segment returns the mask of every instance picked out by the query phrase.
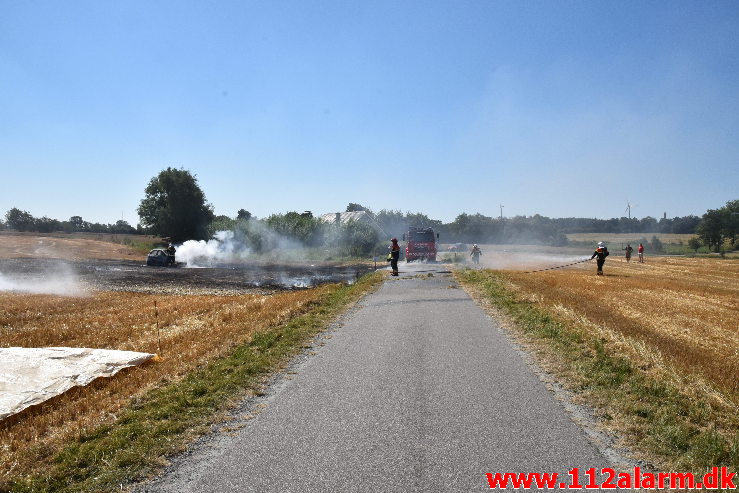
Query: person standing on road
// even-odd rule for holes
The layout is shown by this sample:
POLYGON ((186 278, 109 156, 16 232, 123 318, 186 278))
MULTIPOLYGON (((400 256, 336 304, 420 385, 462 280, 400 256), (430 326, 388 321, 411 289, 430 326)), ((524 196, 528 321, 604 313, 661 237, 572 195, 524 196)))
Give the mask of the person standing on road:
POLYGON ((398 269, 398 264, 400 252, 400 247, 399 247, 397 238, 392 238, 391 241, 392 243, 390 247, 390 259, 392 271, 391 275, 395 276, 399 276, 398 269))
POLYGON ((642 243, 640 243, 637 250, 638 254, 639 262, 642 263, 644 262, 644 247, 642 243))
POLYGON ((472 249, 470 253, 470 255, 472 258, 474 264, 479 264, 479 258, 481 254, 481 250, 477 244, 474 244, 472 249))
POLYGON ((603 266, 606 258, 609 254, 607 248, 603 242, 599 242, 598 246, 591 257, 592 259, 597 257, 597 275, 603 275, 603 266))
POLYGON ((631 256, 633 251, 633 247, 629 246, 631 245, 627 243, 627 247, 623 249, 626 251, 625 256, 627 262, 630 262, 631 256))

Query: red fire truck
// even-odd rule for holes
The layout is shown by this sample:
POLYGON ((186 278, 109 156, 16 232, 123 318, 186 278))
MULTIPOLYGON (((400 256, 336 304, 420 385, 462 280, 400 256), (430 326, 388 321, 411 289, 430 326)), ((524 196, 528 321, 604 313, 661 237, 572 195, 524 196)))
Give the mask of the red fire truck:
POLYGON ((436 261, 437 247, 436 242, 440 235, 434 233, 433 228, 422 228, 410 227, 408 233, 403 238, 407 243, 405 251, 406 262, 410 262, 414 260, 423 259, 430 261, 436 261))

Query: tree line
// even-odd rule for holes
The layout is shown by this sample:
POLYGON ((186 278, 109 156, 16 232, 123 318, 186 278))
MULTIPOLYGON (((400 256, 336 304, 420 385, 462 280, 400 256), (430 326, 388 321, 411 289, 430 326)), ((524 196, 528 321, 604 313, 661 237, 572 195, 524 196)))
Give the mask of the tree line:
POLYGON ((716 209, 709 209, 703 216, 696 228, 696 232, 701 241, 712 250, 718 252, 727 247, 732 250, 736 249, 739 230, 739 200, 728 201, 723 207, 716 209))
POLYGON ((49 218, 45 216, 39 218, 35 217, 27 211, 16 208, 11 208, 5 215, 5 221, 0 220, 0 229, 9 229, 21 232, 35 232, 44 233, 63 232, 68 233, 79 232, 125 234, 143 234, 144 232, 139 225, 138 229, 131 226, 128 222, 121 220, 111 224, 94 223, 86 221, 80 216, 73 216, 66 220, 60 220, 49 218))
POLYGON ((633 218, 596 219, 588 218, 549 218, 537 214, 532 216, 516 216, 508 218, 492 217, 479 214, 461 213, 450 224, 431 219, 420 213, 403 213, 399 211, 380 210, 375 216, 381 225, 394 235, 402 234, 410 226, 428 225, 443 235, 448 242, 485 243, 505 243, 510 244, 531 242, 557 246, 567 245, 567 233, 623 233, 644 234, 651 233, 694 234, 702 219, 696 216, 656 219, 649 216, 641 219, 633 218))
POLYGON ((229 230, 247 247, 255 251, 262 251, 290 242, 309 247, 339 246, 348 255, 364 255, 377 250, 378 244, 393 236, 400 238, 411 227, 431 227, 440 234, 444 243, 537 243, 555 246, 566 246, 568 233, 626 233, 641 234, 654 233, 697 234, 700 242, 717 251, 727 244, 734 249, 739 227, 739 200, 728 202, 724 207, 706 212, 702 217, 694 216, 656 219, 652 217, 599 219, 589 218, 550 218, 539 215, 504 218, 462 213, 448 224, 422 214, 383 209, 375 213, 360 204, 349 203, 346 212, 366 211, 373 221, 344 224, 327 224, 308 211, 272 215, 263 219, 254 218, 246 209, 239 210, 235 217, 214 214, 214 207, 208 203, 195 175, 186 170, 169 167, 148 182, 138 209, 140 222, 135 228, 123 220, 110 224, 90 223, 77 216, 61 221, 46 217, 36 218, 26 211, 13 208, 6 213, 4 223, 0 220, 0 228, 50 233, 54 231, 141 234, 154 234, 176 241, 210 239, 216 231, 229 230))

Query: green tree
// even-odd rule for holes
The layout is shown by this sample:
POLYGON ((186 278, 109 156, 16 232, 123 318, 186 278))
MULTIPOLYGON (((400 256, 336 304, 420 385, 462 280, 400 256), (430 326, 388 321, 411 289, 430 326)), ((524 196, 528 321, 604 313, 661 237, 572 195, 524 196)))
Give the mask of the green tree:
POLYGON ((136 229, 131 226, 127 221, 123 220, 119 220, 114 224, 110 225, 109 228, 110 232, 116 234, 136 234, 136 229))
POLYGON ((697 253, 698 249, 702 246, 702 244, 699 238, 695 236, 692 236, 688 241, 688 246, 692 249, 697 253))
POLYGON ((213 236, 216 232, 221 231, 234 231, 237 221, 225 215, 217 215, 210 224, 208 230, 209 236, 213 236))
POLYGON ((703 216, 701 221, 697 228, 697 233, 701 240, 711 249, 718 252, 722 243, 723 216, 724 215, 721 210, 715 210, 709 209, 703 216))
POLYGON ((369 211, 369 209, 357 203, 349 203, 346 209, 346 212, 348 212, 369 211))
POLYGON ((664 246, 661 240, 655 235, 653 235, 651 240, 649 243, 652 250, 656 252, 662 252, 664 248, 664 246))
POLYGON ((240 209, 237 213, 237 220, 245 220, 247 221, 251 219, 252 215, 250 212, 244 209, 240 209))
POLYGON ((314 218, 310 215, 301 214, 293 211, 285 214, 273 214, 266 219, 266 225, 275 233, 285 238, 299 242, 304 246, 314 246, 320 244, 322 239, 322 230, 323 224, 318 218, 314 218))
POLYGON ((43 233, 48 233, 56 231, 60 229, 60 221, 53 219, 44 216, 35 220, 34 226, 34 230, 43 233))
POLYGON ((208 227, 214 218, 213 207, 206 202, 205 196, 198 184, 196 177, 187 170, 168 167, 155 177, 151 179, 145 190, 145 197, 141 200, 138 210, 142 225, 151 229, 154 234, 169 237, 174 243, 192 239, 200 240, 209 238, 208 227))
POLYGON ((361 221, 351 221, 343 224, 337 223, 331 224, 327 232, 326 244, 341 256, 354 257, 365 257, 371 254, 377 245, 379 240, 377 231, 371 226, 361 221))
POLYGON ((390 210, 382 209, 375 215, 375 219, 384 231, 391 237, 401 238, 404 233, 408 231, 408 225, 404 215, 400 210, 390 210))
POLYGON ((722 230, 722 236, 730 241, 732 248, 735 248, 737 241, 737 236, 739 236, 739 200, 728 201, 722 209, 724 212, 724 218, 722 230))
POLYGON ((73 231, 82 231, 85 227, 85 222, 81 216, 74 216, 70 217, 69 222, 71 224, 73 231))
POLYGON ((29 212, 20 210, 16 208, 11 208, 6 214, 6 221, 8 228, 20 231, 33 231, 35 228, 35 219, 29 212))

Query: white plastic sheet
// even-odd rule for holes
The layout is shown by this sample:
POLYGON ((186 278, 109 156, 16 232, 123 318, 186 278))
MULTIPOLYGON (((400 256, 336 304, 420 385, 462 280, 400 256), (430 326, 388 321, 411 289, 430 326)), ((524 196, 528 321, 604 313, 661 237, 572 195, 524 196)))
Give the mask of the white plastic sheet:
POLYGON ((54 347, 46 348, 12 348, 0 348, 0 420, 17 413, 30 406, 38 404, 50 398, 58 395, 75 386, 85 386, 98 377, 109 377, 124 368, 138 365, 154 357, 154 354, 126 351, 83 348, 54 347))

